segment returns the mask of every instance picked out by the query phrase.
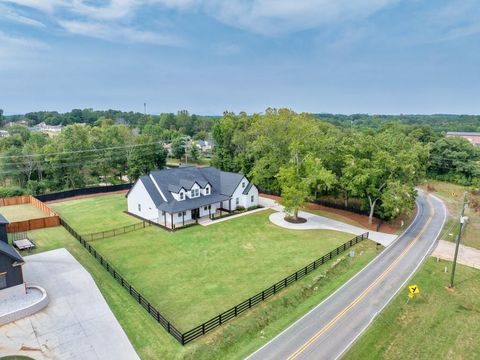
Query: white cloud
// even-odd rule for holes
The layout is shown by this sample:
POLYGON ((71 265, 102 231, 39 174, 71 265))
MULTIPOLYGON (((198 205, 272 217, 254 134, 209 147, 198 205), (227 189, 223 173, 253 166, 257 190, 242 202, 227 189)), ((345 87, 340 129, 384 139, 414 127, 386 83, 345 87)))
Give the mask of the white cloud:
POLYGON ((308 29, 339 21, 364 18, 400 0, 231 0, 227 1, 219 0, 204 0, 204 6, 210 15, 220 21, 230 25, 264 34, 275 34, 308 29))
POLYGON ((177 46, 182 44, 181 40, 174 36, 160 34, 149 31, 144 31, 129 27, 91 22, 75 21, 60 21, 59 24, 67 31, 74 34, 92 37, 112 41, 125 41, 135 43, 146 43, 158 45, 168 45, 177 46))
POLYGON ((0 18, 2 18, 18 23, 25 25, 36 27, 46 27, 44 23, 23 15, 6 7, 2 6, 0 6, 0 18))

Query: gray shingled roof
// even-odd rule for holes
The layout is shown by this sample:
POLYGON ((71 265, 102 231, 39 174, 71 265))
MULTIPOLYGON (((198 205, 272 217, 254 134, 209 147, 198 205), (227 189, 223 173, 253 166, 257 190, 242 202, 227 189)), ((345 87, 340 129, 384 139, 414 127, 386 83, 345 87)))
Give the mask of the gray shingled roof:
POLYGON ((158 191, 155 185, 149 176, 145 175, 147 176, 141 176, 138 181, 141 181, 145 187, 149 195, 157 208, 161 205, 164 201, 161 195, 158 191))
POLYGON ((196 198, 183 200, 184 201, 173 201, 169 203, 164 203, 159 206, 158 209, 171 213, 175 213, 187 210, 193 209, 223 201, 229 200, 231 198, 225 195, 219 194, 215 194, 213 195, 201 196, 196 198))
POLYGON ((158 209, 169 212, 179 212, 227 200, 230 198, 240 182, 245 177, 241 174, 221 171, 219 169, 212 167, 199 168, 190 166, 168 169, 154 171, 150 174, 154 179, 165 197, 167 201, 165 202, 151 178, 148 176, 143 176, 139 178, 158 209), (188 191, 196 181, 203 189, 207 184, 211 184, 211 194, 206 196, 178 201, 171 195, 171 192, 178 192, 182 187, 188 191))
POLYGON ((19 262, 23 262, 24 260, 12 246, 2 241, 0 241, 0 254, 3 254, 15 261, 19 262))
POLYGON ((247 195, 252 187, 254 185, 250 182, 246 188, 244 190, 242 194, 245 195, 247 195))

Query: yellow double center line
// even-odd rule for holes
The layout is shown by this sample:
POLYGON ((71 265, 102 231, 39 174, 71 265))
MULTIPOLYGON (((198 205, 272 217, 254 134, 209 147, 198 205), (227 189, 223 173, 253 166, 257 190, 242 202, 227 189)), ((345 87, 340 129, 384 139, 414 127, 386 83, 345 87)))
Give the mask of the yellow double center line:
POLYGON ((322 328, 301 347, 290 356, 287 360, 291 360, 296 359, 300 355, 322 335, 329 329, 357 304, 387 275, 416 243, 426 230, 433 218, 434 214, 434 209, 429 198, 427 198, 431 214, 419 233, 405 249, 398 256, 366 289, 327 324, 322 328))

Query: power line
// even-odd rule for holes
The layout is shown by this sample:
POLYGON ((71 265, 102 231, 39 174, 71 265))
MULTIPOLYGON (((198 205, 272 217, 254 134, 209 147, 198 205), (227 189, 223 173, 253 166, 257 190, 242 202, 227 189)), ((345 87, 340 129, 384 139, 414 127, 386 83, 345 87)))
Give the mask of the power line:
POLYGON ((0 156, 0 159, 9 158, 23 158, 39 156, 48 156, 68 154, 84 153, 101 151, 106 150, 113 150, 131 148, 141 147, 142 146, 159 145, 164 143, 164 141, 159 141, 143 144, 136 144, 120 146, 100 148, 82 150, 70 151, 59 152, 55 153, 41 154, 30 154, 14 155, 0 156))

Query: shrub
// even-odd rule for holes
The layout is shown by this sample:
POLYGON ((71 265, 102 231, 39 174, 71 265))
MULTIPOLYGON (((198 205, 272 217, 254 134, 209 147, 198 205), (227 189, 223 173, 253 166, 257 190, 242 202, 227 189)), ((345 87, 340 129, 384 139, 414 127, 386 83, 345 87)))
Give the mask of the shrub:
POLYGON ((23 189, 19 187, 2 187, 4 188, 0 188, 0 197, 9 197, 25 195, 26 193, 27 192, 23 189))

